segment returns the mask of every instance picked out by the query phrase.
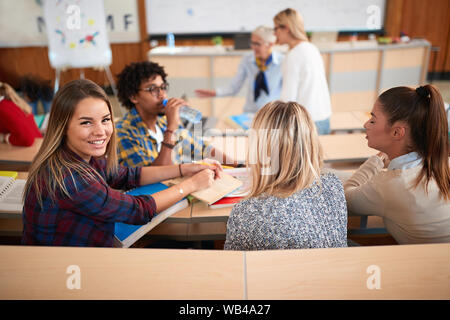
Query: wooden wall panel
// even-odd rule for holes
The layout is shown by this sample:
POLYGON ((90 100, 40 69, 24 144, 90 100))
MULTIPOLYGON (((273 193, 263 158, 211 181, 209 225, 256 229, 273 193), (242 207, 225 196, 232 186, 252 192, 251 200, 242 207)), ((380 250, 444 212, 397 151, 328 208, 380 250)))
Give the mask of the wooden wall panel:
MULTIPOLYGON (((441 48, 436 57, 436 71, 450 71, 449 50, 450 26, 450 0, 435 0, 431 1, 413 0, 388 0, 385 29, 388 36, 399 36, 401 31, 414 38, 426 38, 433 46, 441 48)), ((433 66, 434 52, 430 56, 430 63, 427 71, 432 71, 433 66)))

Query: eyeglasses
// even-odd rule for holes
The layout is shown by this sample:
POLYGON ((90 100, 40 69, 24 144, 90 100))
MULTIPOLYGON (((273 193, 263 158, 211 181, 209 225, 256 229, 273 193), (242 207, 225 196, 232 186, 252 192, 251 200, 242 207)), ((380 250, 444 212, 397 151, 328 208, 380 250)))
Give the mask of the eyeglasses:
POLYGON ((250 46, 259 47, 261 47, 264 43, 259 42, 255 42, 251 41, 250 44, 250 46))
POLYGON ((160 87, 153 85, 147 88, 143 88, 139 90, 150 92, 149 93, 156 97, 160 95, 161 91, 167 92, 169 89, 169 84, 167 83, 163 83, 160 87))
POLYGON ((283 29, 287 27, 284 25, 278 25, 280 26, 275 26, 274 29, 274 31, 277 31, 279 29, 283 29))

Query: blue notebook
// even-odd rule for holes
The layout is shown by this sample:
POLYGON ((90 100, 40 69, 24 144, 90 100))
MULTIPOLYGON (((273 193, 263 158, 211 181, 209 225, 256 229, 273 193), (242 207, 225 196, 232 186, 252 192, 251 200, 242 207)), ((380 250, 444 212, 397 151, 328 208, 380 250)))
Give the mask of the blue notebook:
MULTIPOLYGON (((151 221, 144 225, 134 225, 123 223, 115 223, 115 232, 114 245, 117 247, 123 247, 128 248, 139 239, 171 215, 185 208, 189 205, 187 200, 185 198, 153 217, 151 221)), ((150 195, 168 188, 169 187, 161 183, 155 183, 136 188, 127 192, 127 194, 138 196, 139 195, 150 195)))

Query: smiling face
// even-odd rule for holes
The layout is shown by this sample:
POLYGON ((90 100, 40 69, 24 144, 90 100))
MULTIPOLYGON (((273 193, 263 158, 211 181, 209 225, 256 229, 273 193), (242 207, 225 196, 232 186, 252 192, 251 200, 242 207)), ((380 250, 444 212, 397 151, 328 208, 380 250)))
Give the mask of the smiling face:
POLYGON ((106 102, 100 99, 90 97, 82 100, 78 103, 72 116, 68 124, 66 135, 66 143, 69 148, 87 162, 89 162, 92 156, 99 157, 105 154, 107 146, 114 131, 111 115, 110 111, 106 102))
POLYGON ((392 142, 391 127, 388 122, 388 119, 384 112, 383 112, 381 104, 377 100, 375 103, 371 112, 371 118, 363 125, 366 130, 366 137, 368 141, 368 146, 370 147, 386 153, 389 149, 391 142, 392 142))

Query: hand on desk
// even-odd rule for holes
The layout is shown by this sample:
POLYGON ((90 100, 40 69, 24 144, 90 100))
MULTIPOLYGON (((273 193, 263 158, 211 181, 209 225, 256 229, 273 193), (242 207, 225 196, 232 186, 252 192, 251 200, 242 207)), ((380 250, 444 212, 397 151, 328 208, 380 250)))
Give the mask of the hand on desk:
POLYGON ((182 164, 181 167, 182 172, 183 176, 191 176, 200 172, 206 169, 212 171, 214 174, 214 178, 221 178, 222 176, 223 169, 221 165, 218 161, 211 159, 203 159, 203 161, 201 162, 186 164, 182 164))
POLYGON ((219 162, 215 160, 209 159, 204 159, 202 163, 183 164, 181 168, 183 176, 192 176, 186 181, 192 184, 193 191, 201 190, 209 187, 213 184, 214 180, 222 177, 223 170, 219 162))

